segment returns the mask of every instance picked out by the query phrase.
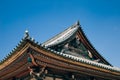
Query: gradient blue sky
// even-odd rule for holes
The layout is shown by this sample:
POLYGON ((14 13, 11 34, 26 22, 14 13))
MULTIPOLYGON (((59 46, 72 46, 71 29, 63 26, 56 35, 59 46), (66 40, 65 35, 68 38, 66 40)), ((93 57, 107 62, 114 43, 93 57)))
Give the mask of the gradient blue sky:
POLYGON ((28 29, 30 33, 31 37, 32 37, 37 41, 41 43, 45 41, 60 32, 67 28, 73 24, 78 20, 79 20, 82 27, 82 28, 90 41, 99 53, 107 60, 112 64, 116 66, 120 67, 120 17, 120 0, 0 0, 0 60, 2 60, 19 42, 23 36, 26 29, 28 29))

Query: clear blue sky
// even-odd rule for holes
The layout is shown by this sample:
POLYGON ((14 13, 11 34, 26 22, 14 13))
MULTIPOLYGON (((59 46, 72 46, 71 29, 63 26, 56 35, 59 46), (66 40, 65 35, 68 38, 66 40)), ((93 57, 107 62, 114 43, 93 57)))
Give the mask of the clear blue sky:
POLYGON ((120 17, 120 0, 0 0, 0 60, 8 54, 19 42, 23 36, 26 29, 28 29, 30 33, 31 37, 32 37, 37 41, 41 43, 67 28, 73 24, 78 20, 79 20, 82 27, 85 33, 90 41, 99 53, 105 57, 109 62, 115 66, 116 66, 120 67, 120 17))

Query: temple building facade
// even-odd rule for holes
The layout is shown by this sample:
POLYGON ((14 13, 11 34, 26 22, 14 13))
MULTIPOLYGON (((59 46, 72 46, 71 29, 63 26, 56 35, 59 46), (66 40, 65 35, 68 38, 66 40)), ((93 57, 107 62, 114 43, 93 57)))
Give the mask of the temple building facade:
POLYGON ((102 57, 96 49, 95 49, 87 38, 81 27, 80 23, 78 22, 73 25, 69 27, 65 30, 52 38, 42 43, 37 42, 32 38, 30 36, 27 30, 25 33, 25 35, 24 37, 19 43, 0 63, 0 80, 120 80, 120 68, 115 67, 112 65, 102 57))

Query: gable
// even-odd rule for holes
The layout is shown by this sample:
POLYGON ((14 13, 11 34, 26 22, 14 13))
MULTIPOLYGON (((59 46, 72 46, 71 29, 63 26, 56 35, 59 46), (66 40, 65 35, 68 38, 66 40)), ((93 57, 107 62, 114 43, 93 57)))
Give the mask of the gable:
POLYGON ((91 53, 86 47, 80 39, 76 33, 74 36, 73 36, 68 40, 67 40, 64 42, 58 45, 50 47, 54 50, 62 53, 63 53, 71 55, 78 57, 84 58, 95 61, 99 62, 100 60, 95 57, 94 54, 91 53))
POLYGON ((80 25, 78 21, 77 23, 73 25, 64 31, 54 37, 47 41, 42 44, 42 45, 50 48, 59 52, 64 53, 75 56, 88 59, 93 61, 103 63, 108 65, 112 65, 106 61, 94 48, 89 41, 82 30, 80 25))

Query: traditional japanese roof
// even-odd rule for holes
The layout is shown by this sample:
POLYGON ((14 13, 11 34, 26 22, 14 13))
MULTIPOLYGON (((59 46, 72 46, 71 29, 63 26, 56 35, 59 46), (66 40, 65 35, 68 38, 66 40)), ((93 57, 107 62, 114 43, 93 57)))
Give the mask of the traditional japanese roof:
POLYGON ((79 27, 79 22, 78 22, 74 25, 73 25, 64 31, 54 37, 47 41, 42 44, 43 45, 44 45, 48 47, 58 45, 58 44, 63 42, 67 40, 73 36, 77 31, 80 26, 79 27))
MULTIPOLYGON (((38 56, 36 55, 34 56, 39 62, 40 58, 39 60, 39 55, 43 54, 46 56, 50 56, 52 58, 56 60, 63 60, 63 62, 68 62, 69 60, 69 63, 77 65, 79 67, 78 65, 86 66, 87 67, 91 67, 91 69, 94 69, 98 71, 106 73, 110 73, 113 77, 113 75, 117 77, 117 79, 120 79, 120 68, 115 67, 110 65, 98 52, 94 49, 88 40, 85 36, 85 35, 80 27, 79 23, 76 24, 67 29, 63 32, 59 34, 51 39, 47 41, 42 44, 41 44, 37 42, 32 38, 29 35, 27 30, 25 35, 26 36, 22 39, 16 47, 16 48, 13 49, 8 56, 7 56, 1 61, 0 62, 0 79, 5 80, 5 79, 9 79, 9 77, 13 77, 13 75, 16 75, 21 73, 26 74, 23 72, 28 72, 27 67, 31 65, 26 61, 26 59, 29 55, 28 54, 28 49, 30 48, 34 50, 39 51, 35 54, 39 54, 38 56), (88 46, 87 48, 93 53, 94 51, 94 55, 101 59, 103 62, 104 63, 99 63, 85 58, 79 57, 73 55, 65 54, 67 53, 57 51, 50 47, 58 45, 64 42, 69 41, 69 38, 70 40, 75 33, 79 34, 79 37, 82 37, 83 41, 84 39, 83 43, 88 46)), ((47 60, 49 58, 43 57, 47 60)), ((57 64, 56 62, 57 66, 59 63, 57 64)), ((68 68, 64 69, 67 70, 67 69, 68 68)), ((42 64, 41 62, 40 64, 42 64)))
POLYGON ((82 29, 80 24, 79 21, 77 22, 73 25, 67 29, 55 36, 42 44, 44 46, 49 47, 53 47, 57 45, 61 45, 59 44, 64 43, 71 41, 70 40, 76 36, 76 34, 77 34, 83 43, 87 48, 89 50, 90 50, 91 53, 93 53, 93 55, 97 57, 99 59, 103 61, 103 63, 104 63, 108 65, 112 65, 107 61, 106 61, 104 57, 99 54, 98 52, 93 46, 87 38, 85 34, 82 29))
POLYGON ((31 44, 40 48, 43 48, 44 50, 52 52, 52 54, 57 54, 55 55, 59 56, 70 59, 75 61, 80 62, 94 66, 98 67, 112 71, 120 72, 120 68, 116 67, 113 66, 113 67, 109 65, 104 64, 96 62, 83 58, 78 57, 63 53, 58 52, 54 50, 42 45, 43 44, 40 44, 31 38, 29 37, 30 38, 26 38, 22 39, 16 48, 13 49, 15 50, 11 50, 13 51, 9 53, 11 54, 7 54, 10 56, 5 56, 7 57, 3 59, 0 63, 0 70, 3 68, 1 67, 3 63, 4 65, 5 61, 6 61, 12 57, 15 53, 16 52, 20 50, 21 48, 27 44, 27 42, 30 42, 31 44))

